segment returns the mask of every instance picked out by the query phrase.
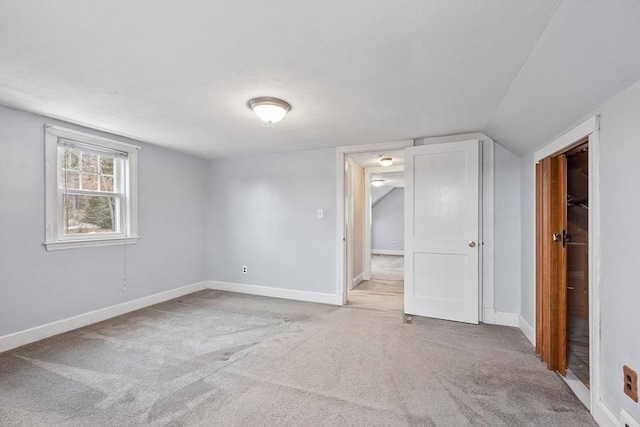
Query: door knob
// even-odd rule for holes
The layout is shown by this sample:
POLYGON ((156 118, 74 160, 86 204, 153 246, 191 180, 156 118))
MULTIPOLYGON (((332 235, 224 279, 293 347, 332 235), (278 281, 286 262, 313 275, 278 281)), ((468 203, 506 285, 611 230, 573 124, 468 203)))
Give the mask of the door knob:
POLYGON ((469 247, 474 248, 476 246, 476 242, 474 241, 470 241, 468 245, 469 247))

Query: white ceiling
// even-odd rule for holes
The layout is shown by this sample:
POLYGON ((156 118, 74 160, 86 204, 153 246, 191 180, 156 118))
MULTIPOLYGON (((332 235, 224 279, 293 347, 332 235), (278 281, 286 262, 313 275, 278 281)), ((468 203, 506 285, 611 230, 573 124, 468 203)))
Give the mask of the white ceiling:
POLYGON ((0 102, 5 105, 58 118, 210 158, 399 140, 483 130, 552 16, 557 1, 405 1, 331 2, 327 1, 151 2, 9 1, 0 1, 0 102), (258 95, 284 98, 294 108, 282 122, 271 126, 257 120, 245 103, 258 95))
POLYGON ((640 79, 640 1, 563 1, 503 99, 486 129, 486 133, 518 155, 523 155, 549 142, 590 114, 599 106, 640 79))
POLYGON ((393 166, 397 166, 404 165, 404 150, 392 150, 388 151, 382 151, 367 153, 353 153, 348 155, 353 161, 362 167, 365 168, 381 167, 379 162, 380 158, 385 157, 391 157, 394 161, 393 166))

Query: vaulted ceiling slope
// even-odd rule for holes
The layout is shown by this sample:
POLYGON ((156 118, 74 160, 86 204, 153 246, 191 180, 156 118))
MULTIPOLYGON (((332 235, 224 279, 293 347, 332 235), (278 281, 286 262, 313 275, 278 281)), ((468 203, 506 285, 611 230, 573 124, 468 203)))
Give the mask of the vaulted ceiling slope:
MULTIPOLYGON (((0 102, 5 105, 62 119, 210 158, 397 140, 483 130, 548 23, 557 5, 557 1, 376 1, 364 2, 330 1, 148 2, 14 1, 0 1, 0 102), (275 96, 287 100, 294 108, 282 122, 272 126, 255 119, 246 102, 255 96, 275 96)), ((499 119, 493 122, 497 135, 511 135, 499 119)))
POLYGON ((640 79, 640 1, 608 1, 563 1, 560 5, 487 126, 486 133, 518 155, 523 155, 549 142, 588 115, 605 102, 640 79))

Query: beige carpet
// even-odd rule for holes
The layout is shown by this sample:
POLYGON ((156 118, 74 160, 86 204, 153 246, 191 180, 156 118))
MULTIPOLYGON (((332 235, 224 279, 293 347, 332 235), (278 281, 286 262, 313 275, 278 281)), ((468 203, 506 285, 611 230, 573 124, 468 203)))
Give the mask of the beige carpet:
POLYGON ((560 378, 545 368, 519 330, 502 326, 470 325, 414 317, 412 325, 403 324, 397 313, 297 302, 214 291, 203 291, 0 354, 0 424, 4 426, 271 426, 416 426, 595 426, 587 410, 579 403, 560 378))

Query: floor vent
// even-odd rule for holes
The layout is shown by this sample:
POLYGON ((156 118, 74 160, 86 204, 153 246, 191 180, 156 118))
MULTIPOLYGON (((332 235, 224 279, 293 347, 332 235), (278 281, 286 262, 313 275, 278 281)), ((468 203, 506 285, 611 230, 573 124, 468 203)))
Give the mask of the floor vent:
POLYGON ((407 324, 411 324, 412 322, 412 316, 410 315, 405 314, 404 317, 404 323, 407 324))

